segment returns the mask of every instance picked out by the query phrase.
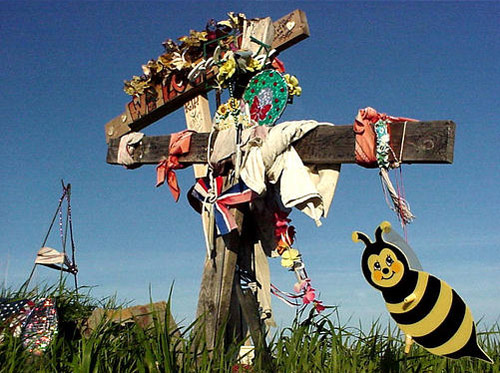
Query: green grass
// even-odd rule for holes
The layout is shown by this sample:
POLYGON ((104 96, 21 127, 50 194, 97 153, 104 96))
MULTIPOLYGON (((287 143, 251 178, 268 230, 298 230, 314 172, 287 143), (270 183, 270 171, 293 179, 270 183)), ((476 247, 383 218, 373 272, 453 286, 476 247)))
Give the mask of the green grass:
MULTIPOLYGON (((54 296, 57 300, 60 322, 60 332, 43 356, 32 356, 23 349, 20 340, 6 333, 0 348, 0 372, 208 372, 231 372, 237 361, 239 345, 223 346, 222 331, 212 352, 208 350, 198 332, 199 322, 177 327, 168 325, 168 321, 163 325, 156 319, 150 330, 144 331, 136 325, 124 328, 110 323, 101 323, 88 338, 82 338, 78 327, 81 320, 89 316, 94 307, 114 308, 119 307, 113 299, 96 300, 88 295, 79 295, 66 289, 48 288, 29 294, 17 292, 4 292, 1 296, 11 298, 54 296)), ((480 344, 496 364, 488 364, 478 360, 467 358, 452 360, 432 355, 416 345, 408 355, 404 354, 403 337, 396 328, 390 326, 384 327, 376 321, 366 333, 362 328, 343 325, 336 310, 324 315, 298 313, 290 326, 279 331, 269 338, 269 346, 273 361, 257 358, 252 368, 253 372, 500 372, 500 328, 498 323, 486 331, 479 332, 480 344)), ((169 320, 170 307, 168 302, 165 320, 169 320)), ((264 356, 258 352, 256 356, 264 356)), ((241 366, 239 372, 244 371, 241 366)))

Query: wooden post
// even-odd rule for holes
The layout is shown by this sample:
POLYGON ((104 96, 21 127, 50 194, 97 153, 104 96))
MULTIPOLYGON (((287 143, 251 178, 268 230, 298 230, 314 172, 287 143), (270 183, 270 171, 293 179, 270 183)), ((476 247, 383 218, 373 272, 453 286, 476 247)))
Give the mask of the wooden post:
MULTIPOLYGON (((187 128, 200 133, 210 132, 212 126, 212 122, 208 99, 206 94, 200 94, 186 103, 184 107, 187 128)), ((207 174, 207 164, 197 164, 193 165, 195 178, 205 177, 207 174)))
MULTIPOLYGON (((238 231, 217 239, 213 258, 206 258, 203 272, 197 311, 197 317, 210 316, 204 318, 205 334, 209 348, 213 348, 219 331, 223 323, 226 323, 226 339, 228 343, 233 336, 241 340, 247 335, 247 328, 254 343, 262 352, 267 350, 263 328, 258 315, 258 304, 254 294, 247 292, 243 295, 240 285, 239 276, 235 275, 237 262, 250 262, 254 256, 253 251, 252 235, 248 235, 250 229, 256 230, 250 225, 248 214, 237 211, 237 217, 238 231), (215 313, 210 313, 211 309, 215 313)), ((266 54, 267 50, 261 50, 262 45, 251 41, 256 40, 268 46, 273 42, 274 32, 273 24, 270 17, 258 20, 245 21, 241 48, 255 53, 266 54)), ((195 108, 199 108, 204 101, 198 101, 195 108)), ((265 361, 269 360, 267 353, 263 352, 265 361)))
POLYGON ((208 349, 213 349, 220 329, 222 325, 227 323, 231 301, 235 270, 238 254, 238 244, 239 242, 238 233, 235 231, 225 236, 217 237, 215 247, 211 257, 205 260, 200 289, 197 311, 197 318, 201 319, 205 328, 205 336, 208 349))

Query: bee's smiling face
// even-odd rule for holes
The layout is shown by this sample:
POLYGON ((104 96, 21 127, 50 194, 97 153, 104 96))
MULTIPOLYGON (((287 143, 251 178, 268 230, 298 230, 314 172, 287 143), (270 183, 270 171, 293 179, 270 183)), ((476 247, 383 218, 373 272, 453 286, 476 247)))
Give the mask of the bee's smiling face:
POLYGON ((383 248, 379 255, 373 254, 368 257, 368 267, 371 273, 371 279, 378 286, 387 288, 394 286, 399 283, 404 274, 404 266, 402 262, 398 260, 394 252, 388 248, 383 248))

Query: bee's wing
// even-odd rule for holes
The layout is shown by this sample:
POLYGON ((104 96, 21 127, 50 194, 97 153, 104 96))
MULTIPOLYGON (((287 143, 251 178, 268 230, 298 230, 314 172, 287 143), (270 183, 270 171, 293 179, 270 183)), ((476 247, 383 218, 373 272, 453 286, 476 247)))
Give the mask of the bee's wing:
POLYGON ((403 237, 400 236, 394 229, 389 232, 384 234, 384 239, 389 242, 400 248, 405 255, 408 261, 409 267, 414 270, 423 271, 422 265, 421 264, 412 248, 407 244, 403 237))

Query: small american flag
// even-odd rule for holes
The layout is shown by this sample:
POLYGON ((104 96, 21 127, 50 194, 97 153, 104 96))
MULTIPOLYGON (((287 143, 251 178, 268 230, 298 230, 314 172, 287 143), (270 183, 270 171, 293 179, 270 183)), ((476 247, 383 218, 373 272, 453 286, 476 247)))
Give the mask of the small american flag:
POLYGON ((21 338, 24 346, 28 351, 36 354, 40 354, 46 350, 51 342, 58 333, 58 318, 55 300, 51 298, 46 298, 37 303, 25 321, 21 338))
POLYGON ((35 304, 34 302, 28 299, 24 299, 16 301, 9 301, 5 299, 0 299, 0 329, 5 326, 16 337, 20 337, 25 321, 35 304))
POLYGON ((5 299, 0 299, 0 324, 6 321, 12 317, 21 313, 26 313, 35 305, 33 301, 26 299, 15 301, 10 301, 10 302, 5 299))

